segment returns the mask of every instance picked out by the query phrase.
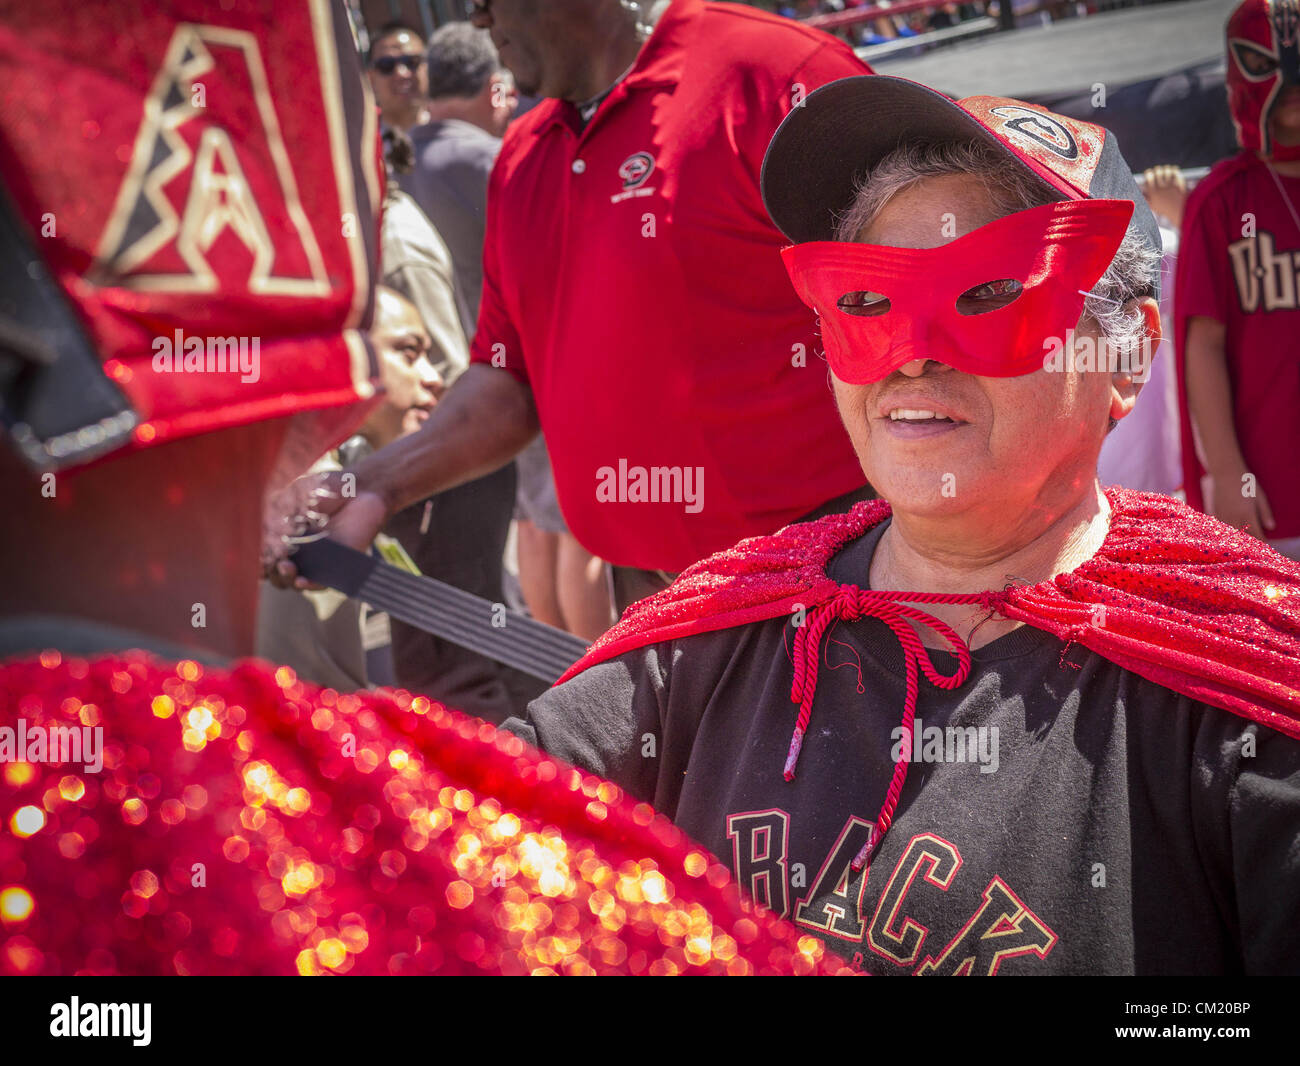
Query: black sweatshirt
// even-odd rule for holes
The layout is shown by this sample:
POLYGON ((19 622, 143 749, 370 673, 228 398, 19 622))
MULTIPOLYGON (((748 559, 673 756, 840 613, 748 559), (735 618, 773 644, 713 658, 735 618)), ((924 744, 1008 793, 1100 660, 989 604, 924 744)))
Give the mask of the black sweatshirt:
MULTIPOLYGON (((781 618, 648 646, 597 665, 531 703, 527 723, 513 719, 506 727, 559 758, 612 780, 660 811, 726 862, 749 893, 872 973, 1077 974, 1300 973, 1300 741, 1159 687, 1079 646, 1026 625, 974 652, 971 677, 955 692, 940 691, 922 676, 917 706, 917 745, 894 821, 863 876, 850 867, 881 807, 898 751, 905 692, 902 650, 886 625, 875 618, 840 623, 827 632, 810 723, 794 782, 781 776, 798 708, 790 699, 793 621, 781 618)), ((832 579, 862 584, 885 523, 845 547, 827 568, 832 579)), ((954 671, 954 657, 935 651, 931 657, 942 674, 954 671)))

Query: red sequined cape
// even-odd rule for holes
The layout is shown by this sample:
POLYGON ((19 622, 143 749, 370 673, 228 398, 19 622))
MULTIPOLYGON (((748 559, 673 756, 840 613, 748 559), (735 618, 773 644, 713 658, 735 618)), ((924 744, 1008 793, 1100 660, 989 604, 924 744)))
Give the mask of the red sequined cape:
POLYGON ((399 690, 345 694, 301 683, 291 670, 248 661, 224 672, 189 661, 168 664, 138 651, 89 661, 47 650, 36 660, 0 665, 0 728, 7 730, 102 729, 102 766, 87 768, 81 747, 52 759, 48 746, 7 752, 0 773, 0 974, 424 974, 487 973, 776 974, 844 972, 846 964, 819 941, 745 901, 724 867, 648 806, 630 801, 617 786, 558 763, 490 725, 399 690))
MULTIPOLYGON (((1118 665, 1165 687, 1300 739, 1300 567, 1252 537, 1167 497, 1114 488, 1105 491, 1112 508, 1109 532, 1097 554, 1075 570, 1035 585, 1016 585, 983 594, 978 601, 998 613, 1086 647, 1118 665)), ((847 591, 826 575, 826 564, 843 546, 890 516, 889 504, 876 500, 860 503, 849 512, 787 527, 772 535, 752 538, 692 566, 669 588, 634 605, 559 682, 599 662, 654 643, 755 622, 829 604, 847 591)))

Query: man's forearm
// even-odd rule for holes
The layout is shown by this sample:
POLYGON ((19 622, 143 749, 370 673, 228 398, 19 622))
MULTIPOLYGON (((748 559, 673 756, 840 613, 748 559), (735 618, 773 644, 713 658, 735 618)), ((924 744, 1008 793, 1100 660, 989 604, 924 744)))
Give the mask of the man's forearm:
POLYGON ((473 363, 445 394, 421 429, 364 458, 354 468, 358 490, 379 494, 391 514, 422 499, 497 470, 515 456, 538 434, 538 424, 531 391, 505 370, 473 363))
POLYGON ((1232 394, 1226 361, 1223 326, 1215 320, 1194 316, 1187 325, 1185 373, 1189 409, 1207 472, 1211 474, 1234 474, 1247 468, 1236 435, 1232 406, 1232 394))

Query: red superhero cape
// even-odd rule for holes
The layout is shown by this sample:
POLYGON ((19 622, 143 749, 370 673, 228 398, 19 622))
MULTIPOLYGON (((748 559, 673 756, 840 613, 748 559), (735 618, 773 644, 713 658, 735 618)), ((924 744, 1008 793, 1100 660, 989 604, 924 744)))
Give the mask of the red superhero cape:
MULTIPOLYGON (((1112 487, 1106 493, 1112 508, 1109 532, 1096 555, 1075 570, 1035 585, 1017 585, 971 596, 872 590, 840 585, 826 575, 825 566, 841 548, 891 515, 887 501, 861 502, 849 512, 787 527, 773 535, 752 538, 692 566, 669 588, 630 607, 616 624, 560 680, 560 684, 593 664, 654 643, 806 611, 795 638, 792 698, 800 707, 784 775, 792 779, 812 708, 822 635, 834 621, 872 615, 889 624, 904 648, 908 693, 901 726, 910 739, 920 672, 941 689, 958 688, 970 671, 969 651, 951 629, 909 603, 970 602, 1082 645, 1137 675, 1194 699, 1300 738, 1300 567, 1252 537, 1167 497, 1112 487), (954 675, 939 675, 907 620, 923 622, 946 638, 960 661, 954 675)), ((872 838, 854 865, 860 865, 888 827, 906 776, 908 760, 899 761, 872 838)))
MULTIPOLYGON (((1073 571, 1033 586, 1013 586, 975 598, 1003 615, 1087 647, 1120 666, 1165 687, 1300 738, 1300 567, 1253 538, 1165 496, 1113 488, 1106 490, 1112 509, 1109 533, 1095 556, 1073 571)), ((848 512, 789 526, 773 535, 750 538, 687 569, 671 587, 636 604, 561 679, 560 684, 593 664, 653 643, 749 623, 830 604, 844 589, 825 575, 825 564, 846 544, 891 515, 885 500, 862 502, 848 512)))
MULTIPOLYGON (((1013 585, 977 598, 1000 614, 1081 645, 1157 684, 1300 739, 1300 567, 1262 543, 1168 497, 1116 488, 1105 490, 1112 508, 1110 531, 1097 554, 1074 571, 1035 585, 1013 585)), ((651 643, 724 629, 834 602, 843 589, 826 575, 826 565, 837 551, 889 516, 889 504, 877 499, 857 504, 852 511, 786 527, 769 537, 752 537, 689 568, 667 589, 634 605, 560 680, 560 684, 594 664, 651 643)))

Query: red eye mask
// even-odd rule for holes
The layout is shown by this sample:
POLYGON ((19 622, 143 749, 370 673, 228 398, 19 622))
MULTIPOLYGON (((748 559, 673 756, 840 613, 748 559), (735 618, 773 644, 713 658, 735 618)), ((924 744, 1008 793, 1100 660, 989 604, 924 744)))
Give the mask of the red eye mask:
POLYGON ((836 377, 851 385, 878 381, 912 359, 933 359, 966 373, 994 377, 1019 376, 1040 369, 1053 347, 1046 342, 1055 337, 1061 342, 1078 321, 1087 292, 1105 272, 1124 237, 1134 206, 1129 200, 1084 200, 1057 202, 1003 217, 942 246, 918 250, 839 242, 812 242, 786 247, 782 254, 790 277, 801 299, 818 313, 829 364, 836 377))

